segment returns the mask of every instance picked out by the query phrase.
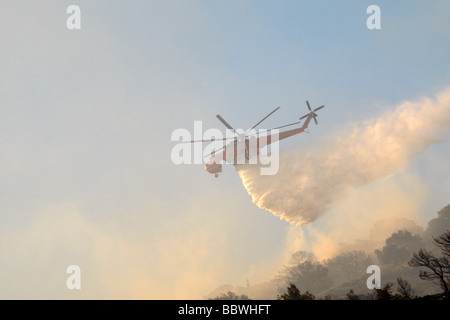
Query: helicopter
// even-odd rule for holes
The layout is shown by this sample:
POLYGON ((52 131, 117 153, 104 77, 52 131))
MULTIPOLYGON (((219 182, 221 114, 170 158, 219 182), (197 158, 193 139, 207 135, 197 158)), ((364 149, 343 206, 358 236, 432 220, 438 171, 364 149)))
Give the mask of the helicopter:
POLYGON ((209 157, 205 165, 205 169, 209 174, 213 174, 217 178, 222 171, 222 161, 236 165, 241 164, 238 159, 244 158, 245 163, 249 163, 251 159, 259 155, 261 149, 273 143, 304 132, 308 132, 307 129, 312 119, 318 125, 317 116, 317 111, 325 107, 324 105, 314 109, 311 108, 308 100, 305 101, 309 112, 301 117, 295 122, 277 127, 267 130, 267 134, 263 136, 256 133, 254 129, 279 109, 280 107, 276 108, 244 133, 238 133, 220 114, 215 115, 223 125, 233 133, 234 137, 229 137, 221 139, 208 139, 183 141, 180 143, 192 143, 211 142, 219 140, 227 141, 228 140, 233 140, 218 150, 214 150, 205 157, 209 157), (301 124, 304 119, 302 126, 298 128, 282 131, 278 131, 280 129, 301 124), (276 130, 276 134, 272 134, 270 130, 276 130), (256 145, 256 149, 251 147, 256 145))

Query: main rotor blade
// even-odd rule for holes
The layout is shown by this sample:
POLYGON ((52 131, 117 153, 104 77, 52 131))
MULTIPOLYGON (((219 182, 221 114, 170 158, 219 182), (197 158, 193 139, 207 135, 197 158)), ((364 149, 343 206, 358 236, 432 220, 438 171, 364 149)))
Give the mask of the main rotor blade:
POLYGON ((261 133, 261 132, 249 135, 247 136, 257 136, 268 133, 271 130, 279 129, 290 126, 296 125, 301 123, 301 121, 296 122, 285 125, 269 129, 266 131, 261 133))
POLYGON ((290 126, 298 124, 302 123, 300 122, 302 121, 297 121, 299 122, 295 122, 290 124, 285 125, 270 129, 270 130, 275 129, 279 129, 290 126))
POLYGON ((234 128, 229 124, 218 114, 218 115, 215 116, 226 126, 224 127, 226 127, 234 132, 235 132, 234 128))
POLYGON ((249 130, 248 129, 246 133, 258 126, 260 124, 271 115, 279 109, 281 108, 279 107, 278 107, 275 109, 266 116, 261 120, 257 123, 251 128, 249 130))
POLYGON ((182 141, 178 143, 189 143, 206 142, 222 141, 235 139, 237 138, 231 137, 227 138, 214 139, 200 140, 196 140, 182 141))
POLYGON ((311 108, 308 100, 306 100, 306 103, 309 110, 312 111, 312 109, 311 108))

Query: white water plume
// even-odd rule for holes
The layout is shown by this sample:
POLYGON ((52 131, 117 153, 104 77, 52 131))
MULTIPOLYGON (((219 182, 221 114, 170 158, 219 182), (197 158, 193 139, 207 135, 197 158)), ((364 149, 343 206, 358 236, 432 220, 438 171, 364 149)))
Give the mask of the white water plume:
POLYGON ((318 138, 313 145, 280 155, 280 168, 278 174, 271 176, 260 175, 260 171, 257 165, 246 166, 238 171, 246 189, 256 205, 291 223, 302 225, 315 220, 327 211, 337 201, 345 198, 349 189, 361 187, 383 177, 394 174, 403 168, 411 158, 422 152, 432 144, 438 142, 447 137, 450 127, 450 88, 431 99, 427 97, 417 101, 405 101, 380 117, 357 124, 353 124, 326 136, 318 138))

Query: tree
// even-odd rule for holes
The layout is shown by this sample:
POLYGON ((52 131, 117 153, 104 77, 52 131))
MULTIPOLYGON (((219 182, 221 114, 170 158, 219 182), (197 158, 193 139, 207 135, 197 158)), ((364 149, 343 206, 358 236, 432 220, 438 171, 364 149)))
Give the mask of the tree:
POLYGON ((244 295, 237 295, 233 292, 232 291, 228 291, 226 294, 222 293, 221 295, 214 298, 209 299, 211 300, 250 300, 248 296, 244 295))
POLYGON ((394 296, 392 294, 392 288, 394 284, 392 282, 388 282, 383 288, 379 289, 375 289, 374 298, 377 300, 393 300, 394 296))
POLYGON ((408 262, 410 258, 412 253, 419 248, 423 247, 423 243, 420 236, 411 234, 409 231, 401 230, 393 234, 387 239, 386 238, 386 243, 382 250, 375 250, 375 254, 382 265, 392 265, 397 266, 408 262))
MULTIPOLYGON (((401 278, 397 278, 397 293, 393 294, 392 291, 394 283, 390 282, 386 283, 384 287, 380 289, 376 289, 372 297, 376 300, 410 300, 416 298, 414 291, 408 281, 401 278)), ((347 294, 347 296, 351 301, 354 293, 353 290, 349 290, 351 291, 347 294)))
POLYGON ((431 242, 433 238, 433 236, 438 235, 444 233, 449 229, 450 229, 450 204, 437 212, 438 217, 433 219, 428 222, 428 226, 424 233, 424 238, 426 242, 431 242))
POLYGON ((302 263, 284 268, 284 270, 280 273, 279 278, 284 279, 286 283, 290 283, 294 284, 299 287, 316 292, 319 292, 328 288, 331 286, 331 281, 328 275, 328 269, 319 263, 310 261, 304 261, 302 263))
POLYGON ((444 293, 450 293, 450 254, 449 256, 450 248, 450 229, 447 232, 433 239, 434 244, 441 250, 444 256, 440 257, 436 257, 431 251, 424 249, 420 249, 418 253, 414 253, 413 258, 409 261, 409 265, 415 267, 424 267, 429 269, 425 271, 420 269, 419 276, 422 280, 427 280, 439 284, 444 291, 444 293))
POLYGON ((413 289, 408 281, 401 278, 397 278, 397 294, 395 294, 394 299, 399 300, 410 300, 415 298, 415 294, 413 289))
POLYGON ((316 258, 314 254, 309 252, 303 251, 298 251, 291 255, 289 264, 292 266, 298 265, 307 261, 312 261, 310 262, 316 261, 316 258))
POLYGON ((277 300, 300 300, 300 290, 294 285, 296 284, 291 283, 287 288, 287 293, 282 294, 281 296, 279 295, 277 296, 277 300))
POLYGON ((373 263, 370 257, 362 251, 352 251, 348 252, 342 253, 335 257, 326 261, 324 265, 329 271, 328 275, 330 279, 333 279, 334 284, 340 284, 353 281, 353 280, 363 278, 361 277, 366 277, 366 272, 367 266, 372 265, 373 263))
POLYGON ((287 293, 282 294, 281 296, 279 295, 277 296, 277 300, 315 300, 315 296, 311 293, 308 291, 305 292, 307 293, 301 294, 299 289, 293 283, 289 283, 291 284, 287 287, 287 293))
POLYGON ((450 230, 446 230, 448 231, 444 233, 439 236, 434 238, 434 242, 436 246, 440 249, 445 257, 450 258, 450 230))
POLYGON ((360 300, 360 297, 355 293, 353 289, 350 289, 350 290, 346 295, 349 301, 350 300, 360 300))

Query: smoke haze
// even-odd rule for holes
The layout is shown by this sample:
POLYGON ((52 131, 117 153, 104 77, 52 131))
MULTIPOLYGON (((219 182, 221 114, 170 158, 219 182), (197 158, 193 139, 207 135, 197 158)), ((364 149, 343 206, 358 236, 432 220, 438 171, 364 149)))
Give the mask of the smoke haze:
MULTIPOLYGON (((367 246, 367 240, 363 239, 357 241, 351 246, 342 245, 337 253, 324 259, 319 256, 323 249, 328 250, 322 234, 314 240, 314 244, 320 246, 308 246, 299 235, 290 234, 287 240, 290 245, 285 261, 279 266, 277 272, 269 276, 269 280, 244 287, 240 286, 223 285, 209 294, 209 298, 216 298, 227 292, 232 292, 238 295, 244 295, 253 299, 273 299, 278 294, 284 293, 289 283, 294 283, 301 292, 309 291, 321 299, 328 297, 332 299, 347 299, 346 295, 351 288, 363 299, 373 299, 373 292, 367 288, 366 283, 368 275, 366 271, 367 267, 373 264, 380 266, 382 271, 382 285, 391 282, 395 283, 399 277, 411 284, 414 291, 420 296, 439 293, 439 286, 420 279, 417 268, 409 266, 408 262, 421 247, 432 251, 434 247, 432 239, 450 228, 450 204, 438 211, 437 216, 429 221, 424 229, 410 220, 400 219, 383 220, 373 224, 369 237, 369 242, 376 240, 371 246, 367 246), (382 234, 385 238, 381 239, 382 234)), ((311 224, 303 228, 291 227, 290 231, 302 232, 305 228, 311 229, 311 224)), ((346 229, 341 225, 341 229, 346 229)))

